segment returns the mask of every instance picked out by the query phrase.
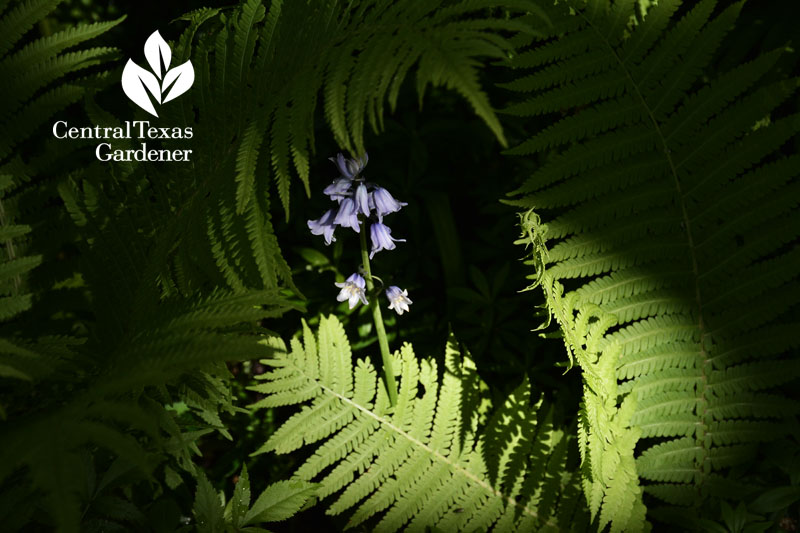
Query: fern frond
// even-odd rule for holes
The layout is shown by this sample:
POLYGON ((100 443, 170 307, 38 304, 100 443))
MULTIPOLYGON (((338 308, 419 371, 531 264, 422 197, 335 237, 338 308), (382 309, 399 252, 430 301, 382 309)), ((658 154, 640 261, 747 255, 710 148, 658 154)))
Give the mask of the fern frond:
POLYGON ((0 109, 0 164, 5 164, 15 148, 29 137, 45 121, 58 111, 77 100, 84 94, 86 89, 78 83, 67 85, 54 85, 58 80, 71 73, 103 63, 114 57, 116 49, 101 47, 68 51, 63 51, 106 32, 122 21, 124 17, 115 21, 79 26, 46 37, 30 39, 23 47, 16 49, 17 43, 33 26, 55 8, 61 0, 27 0, 17 3, 13 9, 5 11, 0 19, 0 88, 3 96, 3 105, 0 109))
POLYGON ((54 9, 61 0, 25 0, 17 5, 15 8, 5 12, 0 20, 0 53, 0 57, 5 56, 25 33, 36 23, 42 19, 50 12, 54 9))
MULTIPOLYGON (((0 321, 8 321, 32 307, 33 293, 29 292, 27 285, 27 275, 42 262, 42 255, 24 255, 21 238, 31 232, 30 226, 14 224, 10 214, 6 209, 6 196, 12 186, 13 178, 9 175, 0 175, 0 241, 2 248, 0 259, 0 321)), ((42 362, 42 356, 34 349, 28 348, 18 341, 0 337, 0 377, 28 380, 32 380, 43 372, 36 367, 42 362)))
MULTIPOLYGON (((363 133, 368 122, 376 131, 381 125, 386 101, 394 109, 401 85, 415 66, 421 99, 426 85, 445 86, 461 94, 503 143, 503 135, 497 117, 478 81, 479 67, 490 59, 505 58, 510 51, 509 36, 529 29, 520 19, 538 8, 524 0, 512 4, 462 1, 438 10, 436 1, 420 5, 413 0, 390 5, 374 0, 343 4, 329 0, 292 2, 249 0, 230 11, 203 10, 182 18, 190 23, 175 47, 175 57, 191 58, 198 77, 190 97, 163 108, 164 119, 209 133, 191 138, 194 167, 176 168, 153 179, 170 192, 181 219, 170 223, 176 233, 171 270, 182 272, 182 285, 196 287, 222 283, 235 290, 272 288, 281 283, 292 287, 291 277, 274 234, 269 211, 271 190, 275 190, 288 219, 292 183, 298 177, 308 193, 318 98, 322 98, 323 113, 338 145, 354 153, 364 152, 363 133), (508 18, 498 10, 487 11, 491 6, 510 9, 508 18)), ((178 285, 167 277, 165 284, 178 285)))
POLYGON ((26 139, 46 121, 54 115, 69 105, 79 100, 84 93, 85 89, 72 85, 62 85, 39 96, 24 107, 5 125, 0 128, 0 160, 3 160, 11 155, 18 144, 26 139))
POLYGON ((352 361, 349 344, 340 323, 334 317, 322 318, 316 336, 304 322, 302 341, 293 338, 288 349, 281 341, 270 341, 278 351, 274 357, 262 361, 274 369, 260 377, 264 382, 250 388, 266 396, 253 407, 302 404, 301 410, 290 417, 257 452, 287 453, 306 445, 316 445, 316 450, 295 472, 294 479, 319 482, 317 492, 322 498, 340 494, 327 511, 333 515, 349 511, 350 527, 370 521, 376 531, 394 531, 406 527, 413 531, 436 527, 443 530, 550 531, 582 529, 586 517, 576 505, 575 476, 565 469, 569 440, 564 431, 553 428, 552 413, 536 414, 539 403, 531 407, 528 382, 522 384, 496 412, 486 427, 478 431, 475 415, 468 407, 470 388, 477 378, 471 361, 460 353, 452 338, 445 353, 445 370, 441 378, 433 359, 418 360, 407 343, 394 355, 400 374, 397 404, 391 409, 383 386, 369 360, 352 361))
MULTIPOLYGON (((389 6, 375 0, 365 0, 345 5, 327 1, 319 3, 271 1, 267 9, 260 0, 248 0, 235 12, 220 19, 224 24, 213 40, 214 71, 211 94, 217 107, 210 112, 222 114, 219 124, 225 148, 233 141, 238 147, 237 176, 237 212, 242 213, 252 176, 259 171, 254 166, 261 137, 268 137, 271 155, 267 170, 273 174, 284 210, 288 216, 290 184, 296 174, 308 189, 309 148, 313 149, 313 118, 319 92, 323 95, 325 117, 338 144, 353 153, 364 153, 363 134, 367 122, 377 131, 383 122, 384 101, 394 108, 400 86, 415 63, 420 101, 428 84, 447 87, 461 94, 504 146, 505 142, 498 119, 478 81, 478 67, 488 59, 505 58, 511 48, 506 36, 530 29, 516 18, 520 12, 539 11, 536 5, 523 1, 513 3, 463 2, 438 10, 436 1, 421 6, 412 0, 389 6), (492 7, 512 8, 514 17, 489 19, 478 13, 492 7), (252 85, 253 90, 241 91, 245 85, 252 85)), ((188 48, 191 38, 182 39, 188 48)))
POLYGON ((632 529, 642 524, 614 525, 614 515, 631 501, 600 466, 634 460, 629 438, 654 437, 625 478, 631 492, 638 491, 637 470, 646 491, 672 504, 686 505, 706 496, 729 497, 737 491, 725 470, 748 460, 759 441, 778 437, 798 408, 797 402, 777 396, 782 387, 798 377, 796 341, 788 331, 797 321, 797 256, 798 156, 783 154, 783 147, 798 136, 798 117, 775 110, 797 93, 797 79, 767 80, 784 50, 771 51, 718 76, 709 68, 722 39, 734 24, 742 4, 736 2, 716 13, 714 0, 700 1, 675 21, 679 0, 658 1, 639 24, 629 24, 631 1, 573 1, 546 9, 555 29, 542 42, 519 54, 510 64, 525 73, 506 87, 522 93, 522 100, 505 111, 521 116, 561 113, 564 117, 509 152, 518 155, 549 152, 544 163, 515 194, 515 205, 535 209, 522 217, 523 244, 534 246, 530 263, 536 268, 535 282, 544 289, 550 311, 561 327, 569 352, 582 368, 586 388, 581 447, 584 464, 584 489, 592 511, 600 510, 600 526, 610 519, 614 528, 632 529), (615 435, 603 426, 629 408, 628 428, 615 435), (767 126, 755 125, 766 116, 773 118, 767 126))
POLYGON ((0 61, 0 70, 13 69, 7 72, 17 72, 21 69, 26 69, 45 61, 54 55, 58 54, 67 49, 105 33, 125 20, 124 16, 116 20, 105 22, 98 22, 91 24, 80 24, 48 36, 36 40, 26 45, 18 51, 0 61))
POLYGON ((260 125, 255 121, 251 121, 244 133, 244 137, 240 147, 236 165, 236 181, 238 185, 236 190, 237 210, 237 214, 242 214, 247 204, 253 196, 253 183, 255 179, 255 172, 259 149, 263 138, 260 125))
MULTIPOLYGON (((81 459, 63 473, 42 472, 41 468, 56 468, 52 461, 72 460, 99 446, 147 475, 157 465, 167 463, 193 473, 192 454, 197 453, 195 440, 214 429, 228 436, 218 414, 221 409, 233 410, 230 392, 220 382, 226 371, 224 361, 269 356, 273 349, 259 343, 253 329, 263 318, 279 316, 291 307, 277 288, 241 293, 220 289, 203 293, 195 290, 186 295, 166 287, 158 280, 174 243, 175 228, 157 232, 164 220, 154 213, 172 216, 169 209, 146 207, 144 213, 121 209, 115 201, 125 197, 131 206, 150 202, 154 192, 144 183, 100 180, 89 168, 83 181, 65 180, 58 189, 81 237, 76 245, 80 251, 80 287, 93 296, 81 310, 80 321, 72 319, 78 338, 51 338, 40 333, 41 316, 49 317, 54 310, 42 307, 37 293, 30 309, 15 317, 15 330, 36 332, 31 339, 20 335, 0 341, 0 371, 4 376, 25 379, 38 393, 37 416, 24 416, 26 412, 16 404, 9 416, 14 423, 0 440, 0 453, 16 458, 0 468, 0 483, 22 482, 25 492, 42 494, 47 516, 64 530, 78 531, 82 527, 80 510, 85 507, 78 489, 87 477, 81 459), (164 407, 181 399, 190 410, 194 428, 186 432, 173 413, 164 407), (55 429, 61 437, 56 445, 46 435, 55 429), (37 329, 26 325, 28 319, 37 324, 37 329)), ((7 285, 17 276, 25 278, 32 261, 20 261, 21 254, 6 267, 7 285)), ((8 226, 7 237, 25 232, 13 224, 8 226)))
POLYGON ((284 520, 295 514, 309 499, 313 498, 314 490, 313 484, 297 481, 283 481, 272 484, 265 489, 251 505, 251 490, 247 468, 244 464, 231 499, 226 504, 224 494, 217 494, 204 474, 199 472, 197 478, 197 486, 193 511, 197 521, 198 531, 204 533, 212 533, 227 529, 234 529, 244 531, 266 531, 254 525, 266 522, 275 522, 284 520))

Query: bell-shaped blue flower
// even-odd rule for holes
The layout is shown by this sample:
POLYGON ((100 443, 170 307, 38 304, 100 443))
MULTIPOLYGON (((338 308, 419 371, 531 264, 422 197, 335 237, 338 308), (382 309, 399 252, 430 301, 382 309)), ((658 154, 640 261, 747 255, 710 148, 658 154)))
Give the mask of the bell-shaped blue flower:
POLYGON ((329 196, 333 200, 340 201, 350 195, 351 188, 353 184, 353 181, 345 178, 337 178, 334 182, 327 186, 323 191, 323 193, 329 196))
POLYGON ((370 213, 369 196, 366 185, 362 183, 358 185, 355 194, 355 199, 356 209, 358 213, 362 214, 366 217, 368 217, 370 213))
POLYGON ((336 240, 334 235, 335 225, 334 223, 336 214, 332 208, 326 212, 319 220, 308 220, 307 223, 310 230, 313 235, 323 235, 326 245, 330 245, 330 243, 336 240))
POLYGON ((337 154, 336 158, 329 158, 336 166, 342 176, 350 180, 354 179, 366 167, 368 160, 368 156, 366 152, 360 159, 346 159, 341 153, 337 154))
POLYGON ((352 180, 353 176, 349 171, 347 167, 346 160, 342 153, 338 153, 336 157, 329 158, 330 161, 334 163, 337 167, 341 175, 346 178, 352 180))
POLYGON ((344 227, 349 227, 358 233, 360 230, 360 223, 358 219, 358 214, 354 200, 351 198, 344 198, 340 204, 338 212, 334 220, 334 224, 344 227))
POLYGON ((407 205, 407 203, 398 201, 385 189, 378 186, 373 190, 371 194, 375 209, 379 219, 381 221, 384 215, 399 211, 403 207, 407 205))
POLYGON ((342 302, 348 300, 349 308, 352 309, 357 305, 359 301, 366 305, 368 304, 365 293, 365 281, 363 277, 357 273, 353 273, 345 282, 339 282, 335 283, 335 286, 341 289, 337 297, 337 301, 342 302))
POLYGON ((371 260, 374 254, 382 250, 392 250, 396 248, 395 242, 405 242, 405 239, 396 239, 392 238, 390 228, 379 222, 373 222, 370 227, 370 234, 372 245, 372 249, 369 256, 371 260))
POLYGON ((396 311, 398 315, 402 315, 405 312, 410 312, 409 305, 413 303, 408 297, 408 290, 402 290, 396 286, 390 286, 385 292, 390 304, 388 309, 396 311))

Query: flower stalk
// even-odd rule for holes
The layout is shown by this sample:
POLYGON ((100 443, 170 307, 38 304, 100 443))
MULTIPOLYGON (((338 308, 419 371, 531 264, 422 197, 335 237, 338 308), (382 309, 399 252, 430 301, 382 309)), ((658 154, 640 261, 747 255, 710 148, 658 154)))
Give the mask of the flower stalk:
MULTIPOLYGON (((384 379, 391 406, 395 406, 397 401, 397 387, 393 367, 392 359, 381 311, 376 298, 371 298, 369 304, 371 308, 382 359, 382 366, 384 379)), ((362 224, 360 234, 361 251, 364 274, 366 282, 367 292, 371 294, 374 290, 374 284, 370 268, 369 258, 370 254, 367 246, 366 231, 366 224, 362 224)))
MULTIPOLYGON (((335 232, 336 227, 348 227, 359 233, 364 275, 353 273, 344 281, 333 284, 340 290, 336 300, 340 302, 347 301, 351 310, 360 303, 371 307, 376 332, 382 359, 383 376, 391 406, 397 403, 397 388, 388 341, 369 262, 373 255, 383 250, 394 250, 397 243, 406 240, 392 237, 390 228, 383 223, 384 216, 398 211, 407 204, 396 199, 384 188, 366 181, 362 174, 368 162, 367 153, 357 159, 347 159, 340 153, 334 158, 330 158, 339 171, 339 176, 322 191, 337 205, 317 220, 308 220, 307 225, 312 234, 323 236, 326 246, 336 241, 335 232), (367 231, 370 231, 371 249, 367 245, 367 231)), ((395 311, 399 316, 409 311, 409 305, 413 303, 408 296, 408 291, 394 285, 385 289, 384 293, 390 304, 388 308, 395 311)))

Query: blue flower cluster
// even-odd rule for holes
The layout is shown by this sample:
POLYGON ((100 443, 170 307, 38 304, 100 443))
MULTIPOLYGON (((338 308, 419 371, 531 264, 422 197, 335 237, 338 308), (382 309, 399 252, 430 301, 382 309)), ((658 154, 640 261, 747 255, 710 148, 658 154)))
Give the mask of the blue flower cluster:
MULTIPOLYGON (((318 220, 309 220, 307 223, 312 235, 322 235, 327 246, 336 240, 334 233, 337 226, 351 228, 357 233, 362 232, 362 224, 369 224, 369 234, 371 242, 370 259, 381 250, 392 250, 396 248, 395 242, 405 242, 405 240, 392 237, 390 228, 383 223, 384 216, 398 211, 408 203, 397 201, 386 189, 364 180, 362 173, 368 162, 368 154, 358 159, 346 159, 340 152, 336 157, 329 159, 337 166, 340 176, 322 191, 336 203, 335 207, 326 211, 318 220)), ((343 283, 335 283, 341 290, 337 297, 338 301, 348 301, 351 309, 360 302, 367 304, 364 279, 360 274, 354 273, 343 283)), ((405 311, 409 311, 408 304, 412 303, 407 296, 407 291, 402 291, 395 285, 386 290, 386 295, 390 302, 389 308, 394 310, 400 315, 405 311)))
POLYGON ((357 233, 361 231, 360 214, 366 220, 371 220, 370 235, 372 246, 370 258, 380 250, 391 250, 395 248, 395 242, 405 242, 405 239, 396 239, 391 236, 391 229, 383 223, 383 216, 398 211, 408 203, 398 201, 384 188, 364 181, 361 174, 369 159, 366 154, 360 159, 346 159, 341 153, 335 158, 330 158, 338 167, 340 177, 322 191, 339 205, 329 210, 320 219, 308 221, 308 226, 313 235, 323 235, 326 245, 336 240, 334 234, 336 226, 352 228, 357 233))

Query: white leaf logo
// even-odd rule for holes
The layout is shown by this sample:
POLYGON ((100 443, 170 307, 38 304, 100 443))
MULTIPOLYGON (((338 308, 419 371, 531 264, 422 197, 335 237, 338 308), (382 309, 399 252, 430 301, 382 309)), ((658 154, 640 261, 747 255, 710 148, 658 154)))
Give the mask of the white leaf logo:
POLYGON ((163 58, 164 70, 168 71, 171 58, 171 50, 160 34, 157 30, 146 40, 144 48, 144 54, 151 68, 158 78, 161 79, 161 63, 163 58))
POLYGON ((161 104, 161 93, 160 84, 157 78, 150 72, 140 67, 130 59, 123 70, 122 81, 123 89, 126 95, 135 103, 144 110, 157 117, 158 115, 145 89, 146 87, 157 103, 161 104))
POLYGON ((169 70, 164 77, 162 85, 162 94, 171 88, 161 103, 168 102, 186 92, 193 84, 195 76, 193 67, 189 60, 181 65, 169 70))
POLYGON ((157 117, 159 116, 150 97, 159 105, 170 101, 186 92, 193 84, 195 77, 193 67, 190 60, 170 70, 171 50, 158 31, 154 31, 145 43, 144 54, 152 72, 144 69, 129 59, 123 71, 121 83, 124 91, 130 100, 149 113, 157 117), (162 65, 164 74, 162 79, 162 65))

